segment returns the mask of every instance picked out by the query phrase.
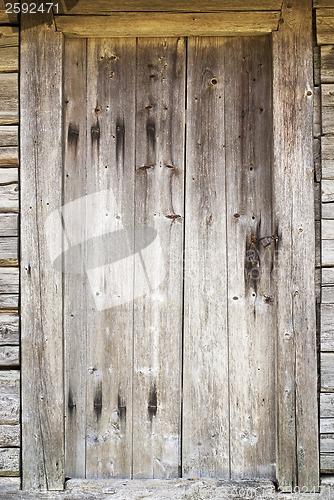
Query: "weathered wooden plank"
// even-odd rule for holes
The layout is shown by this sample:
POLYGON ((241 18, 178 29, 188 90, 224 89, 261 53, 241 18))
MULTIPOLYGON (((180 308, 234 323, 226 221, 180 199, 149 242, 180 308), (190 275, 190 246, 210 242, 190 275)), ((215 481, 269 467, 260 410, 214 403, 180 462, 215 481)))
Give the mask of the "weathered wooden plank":
POLYGON ((20 450, 17 448, 0 448, 0 476, 20 476, 20 450))
POLYGON ((0 213, 0 237, 14 237, 18 235, 18 215, 13 213, 0 213))
POLYGON ((144 12, 116 13, 111 16, 57 16, 56 21, 57 30, 67 35, 86 37, 136 37, 201 36, 247 35, 256 35, 268 33, 277 30, 280 12, 258 11, 256 12, 193 13, 153 13, 144 12))
POLYGON ((264 429, 275 429, 276 423, 275 406, 275 345, 276 325, 274 318, 275 288, 273 276, 270 271, 273 267, 275 246, 270 239, 275 232, 272 222, 272 142, 262 140, 264 134, 272 138, 272 58, 270 37, 252 38, 240 38, 233 41, 227 39, 225 43, 225 142, 219 146, 225 146, 226 176, 228 299, 230 433, 231 479, 263 477, 274 479, 277 475, 274 467, 276 446, 274 432, 270 439, 264 429), (269 236, 269 246, 264 246, 258 239, 269 236))
POLYGON ((228 10, 239 11, 256 11, 260 10, 269 11, 280 11, 281 7, 281 0, 247 0, 247 3, 243 0, 211 0, 208 2, 205 0, 192 0, 190 3, 189 0, 171 0, 167 3, 163 0, 123 0, 120 4, 119 0, 96 0, 93 5, 90 0, 79 0, 75 5, 65 2, 59 3, 59 13, 87 15, 95 15, 110 14, 117 11, 126 12, 147 12, 151 11, 162 12, 208 12, 212 11, 216 12, 228 10))
MULTIPOLYGON (((334 8, 325 8, 323 9, 317 9, 316 14, 316 19, 317 41, 318 45, 326 45, 334 43, 334 8)), ((333 7, 333 4, 330 6, 333 7)))
POLYGON ((334 240, 324 240, 324 238, 321 242, 321 260, 322 266, 333 266, 334 264, 334 240))
POLYGON ((321 83, 334 83, 334 45, 325 45, 320 47, 321 53, 320 51, 321 59, 320 57, 321 71, 321 83))
MULTIPOLYGON (((87 89, 87 126, 88 134, 87 147, 89 163, 87 167, 87 192, 97 192, 108 188, 105 194, 101 193, 98 202, 105 217, 95 217, 87 211, 87 230, 96 236, 117 231, 128 231, 126 239, 120 246, 118 257, 104 262, 104 266, 88 273, 91 288, 87 300, 93 295, 96 299, 94 310, 87 318, 88 339, 87 358, 88 367, 92 367, 88 374, 87 385, 87 432, 86 477, 131 477, 132 465, 132 448, 135 442, 132 432, 133 421, 136 417, 133 413, 133 406, 136 396, 132 389, 133 367, 133 310, 134 250, 133 237, 134 211, 135 141, 135 100, 136 40, 114 39, 88 40, 87 71, 89 82, 87 89), (88 333, 99 331, 98 336, 88 333)), ((98 240, 100 253, 110 255, 110 240, 98 240)))
POLYGON ((322 453, 320 456, 320 472, 323 474, 330 474, 333 472, 334 468, 334 452, 333 454, 327 453, 329 454, 322 453))
POLYGON ((0 26, 0 48, 13 47, 18 47, 19 43, 19 29, 18 27, 10 26, 0 26))
POLYGON ((334 304, 321 304, 321 351, 334 351, 334 304))
POLYGON ((19 317, 16 315, 0 314, 0 345, 19 345, 19 317))
POLYGON ((19 212, 19 189, 17 184, 6 184, 4 185, 0 185, 0 212, 19 212))
POLYGON ((334 285, 334 269, 324 268, 322 271, 322 281, 323 285, 334 285))
MULTIPOLYGON (((325 304, 333 304, 334 302, 334 286, 323 286, 322 289, 322 303, 325 304)), ((323 274, 324 276, 324 271, 323 274)))
MULTIPOLYGON (((158 233, 150 248, 144 248, 139 236, 134 244, 144 255, 144 265, 149 269, 155 268, 155 282, 151 291, 135 301, 134 310, 134 416, 133 477, 138 478, 163 478, 167 479, 179 477, 181 462, 181 386, 182 368, 180 355, 182 346, 184 193, 185 83, 186 48, 184 39, 166 39, 159 40, 153 39, 139 39, 137 47, 136 108, 136 166, 135 223, 138 228, 146 225, 158 233)), ((143 262, 135 260, 135 297, 139 294, 143 286, 147 287, 143 273, 143 262)))
POLYGON ((0 166, 2 167, 6 166, 7 167, 18 166, 19 164, 19 158, 18 147, 12 146, 13 147, 6 146, 8 147, 0 147, 0 166))
POLYGON ((0 294, 14 293, 12 294, 19 293, 19 269, 15 268, 0 268, 0 294))
POLYGON ((315 138, 313 141, 313 158, 314 166, 315 178, 315 182, 320 182, 322 177, 322 173, 321 166, 322 168, 321 159, 321 142, 319 138, 315 138))
POLYGON ((0 371, 0 424, 6 425, 9 424, 18 424, 20 416, 20 372, 16 370, 7 370, 5 371, 0 371))
POLYGON ((334 393, 320 393, 320 417, 323 419, 333 419, 334 421, 334 393))
MULTIPOLYGON (((334 434, 321 434, 320 437, 320 453, 323 454, 329 453, 333 453, 334 447, 334 434)), ((334 426, 332 426, 333 431, 331 432, 334 432, 334 426)), ((321 419, 320 421, 320 426, 321 424, 321 419)))
POLYGON ((320 356, 321 381, 321 391, 328 392, 334 392, 334 354, 332 351, 331 353, 327 352, 322 352, 320 356))
POLYGON ((321 266, 321 222, 319 221, 315 221, 315 264, 316 268, 322 267, 321 266))
MULTIPOLYGON (((3 186, 16 183, 18 182, 18 169, 16 168, 0 168, 0 186, 3 186)), ((1 152, 0 150, 0 154, 1 156, 1 152)))
POLYGON ((316 182, 315 184, 314 182, 314 217, 315 221, 317 221, 321 220, 322 213, 321 212, 322 208, 321 199, 321 183, 316 182))
POLYGON ((331 220, 329 219, 334 219, 334 203, 325 203, 321 205, 321 209, 322 219, 326 219, 331 220))
POLYGON ((323 180, 321 183, 321 195, 322 203, 330 203, 334 202, 334 180, 323 180))
POLYGON ((316 45, 313 48, 313 74, 314 72, 313 81, 315 86, 319 86, 321 82, 321 62, 320 47, 316 45))
POLYGON ((333 134, 334 132, 334 84, 321 84, 321 101, 322 123, 322 134, 333 134))
POLYGON ((20 445, 20 425, 0 425, 0 448, 15 447, 19 447, 20 445))
MULTIPOLYGON (((20 489, 20 478, 10 477, 1 477, 0 480, 0 491, 5 495, 9 495, 15 493, 13 494, 19 495, 20 489)), ((1 493, 0 494, 0 499, 1 497, 1 493)))
POLYGON ((14 146, 18 145, 18 126, 13 125, 11 126, 0 126, 0 145, 1 147, 10 146, 14 146))
POLYGON ((328 8, 333 7, 333 0, 313 0, 313 2, 314 8, 318 9, 323 8, 328 8))
POLYGON ((320 304, 321 298, 321 280, 322 270, 321 268, 317 268, 316 270, 315 268, 315 284, 316 300, 317 304, 320 304))
POLYGON ((334 137, 330 136, 323 136, 321 139, 321 151, 322 173, 323 180, 334 179, 334 137))
POLYGON ((4 124, 9 125, 18 123, 18 77, 17 73, 11 73, 5 74, 0 74, 0 100, 1 104, 0 111, 0 125, 4 124))
MULTIPOLYGON (((0 47, 0 71, 3 73, 10 73, 18 71, 19 61, 19 50, 18 46, 14 47, 0 47)), ((1 45, 1 37, 0 39, 0 43, 1 45)))
POLYGON ((321 115, 321 89, 318 87, 314 87, 313 116, 313 132, 314 138, 320 138, 321 134, 321 120, 322 122, 321 115))
POLYGON ((297 482, 310 490, 319 485, 317 421, 317 365, 314 281, 314 265, 315 255, 314 232, 312 125, 313 87, 312 54, 312 0, 303 0, 294 4, 283 1, 283 22, 278 32, 273 34, 274 77, 273 81, 274 103, 273 115, 274 119, 274 217, 273 226, 278 233, 278 256, 276 261, 277 289, 276 293, 278 333, 277 348, 277 387, 276 391, 278 404, 277 427, 277 475, 279 486, 283 491, 295 486, 297 482), (291 107, 298 110, 291 121, 291 107), (309 433, 311 427, 315 432, 309 433), (305 267, 305 262, 311 263, 305 267))
POLYGON ((322 434, 326 434, 334 433, 334 418, 320 418, 320 433, 322 434))
POLYGON ((327 220, 322 220, 321 224, 322 226, 322 230, 321 228, 322 234, 322 239, 325 240, 333 240, 334 238, 334 220, 329 220, 331 219, 327 220))
POLYGON ((49 251, 59 243, 55 233, 47 234, 45 223, 47 216, 62 205, 62 37, 52 29, 52 15, 33 14, 21 15, 21 114, 24 125, 21 129, 21 149, 22 153, 21 198, 22 210, 25 214, 21 222, 21 254, 23 272, 21 278, 22 350, 22 410, 23 416, 22 439, 23 488, 58 490, 64 487, 64 415, 62 305, 62 274, 54 269, 50 261, 49 251))
MULTIPOLYGON (((18 237, 7 237, 5 238, 0 238, 0 267, 12 267, 18 265, 18 237)), ((1 216, 0 218, 0 225, 1 223, 1 216)))
POLYGON ((229 428, 226 424, 229 420, 227 304, 226 289, 220 285, 226 282, 227 276, 226 247, 225 180, 225 159, 222 153, 225 142, 224 117, 224 39, 194 38, 188 40, 188 82, 187 119, 191 126, 187 128, 186 188, 185 261, 183 403, 183 460, 183 477, 217 476, 229 478, 229 428))
POLYGON ((0 368, 3 367, 18 367, 19 365, 19 347, 17 346, 0 346, 0 368))
MULTIPOLYGON (((65 399, 66 403, 65 412, 65 453, 66 457, 65 470, 66 477, 86 478, 86 388, 87 366, 87 300, 91 292, 86 277, 84 260, 80 259, 79 265, 81 273, 64 273, 64 345, 65 367, 65 399), (78 342, 78 332, 80 332, 80 342, 78 342)), ((66 39, 64 50, 64 99, 67 103, 64 112, 65 147, 64 164, 64 187, 63 200, 64 204, 80 198, 85 195, 87 187, 86 171, 87 167, 87 117, 86 100, 87 92, 86 57, 86 40, 80 40, 66 39), (80 175, 78 175, 78 165, 80 165, 80 175)), ((82 209, 78 213, 82 219, 75 222, 75 235, 73 231, 74 221, 68 221, 67 235, 72 241, 74 237, 84 242, 86 229, 83 223, 85 216, 84 212, 85 204, 82 202, 82 209)), ((68 261, 72 256, 64 254, 64 269, 70 267, 68 261)))

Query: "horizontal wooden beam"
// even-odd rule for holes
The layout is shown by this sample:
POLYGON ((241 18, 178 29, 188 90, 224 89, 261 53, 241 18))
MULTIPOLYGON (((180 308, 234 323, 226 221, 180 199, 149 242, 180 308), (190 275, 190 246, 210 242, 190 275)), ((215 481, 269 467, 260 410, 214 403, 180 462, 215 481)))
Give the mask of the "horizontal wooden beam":
POLYGON ((277 30, 280 14, 279 12, 268 12, 259 11, 255 12, 231 12, 209 13, 116 13, 109 16, 56 16, 56 30, 68 35, 82 37, 157 37, 180 36, 219 36, 242 35, 255 35, 268 33, 277 30))
MULTIPOLYGON (((326 45, 334 43, 334 9, 332 8, 317 9, 316 17, 317 41, 318 45, 326 45)), ((331 3, 331 7, 333 7, 333 3, 331 3)))
POLYGON ((20 425, 0 425, 0 448, 15 447, 19 447, 20 445, 20 425))
POLYGON ((0 100, 1 104, 0 111, 0 125, 5 125, 18 124, 18 73, 6 73, 4 74, 0 74, 0 100))
POLYGON ((4 448, 0 450, 0 476, 19 476, 20 472, 20 450, 17 448, 4 448))
POLYGON ((332 393, 321 393, 320 396, 320 414, 321 418, 332 418, 334 421, 334 394, 332 393))
POLYGON ((248 11, 280 11, 282 2, 281 0, 186 0, 120 0, 80 0, 72 7, 73 2, 69 2, 62 0, 59 4, 59 13, 75 15, 75 14, 86 15, 107 15, 113 12, 121 11, 124 12, 190 12, 248 11))
POLYGON ((9 146, 17 146, 18 144, 18 126, 14 125, 11 125, 7 126, 0 126, 0 147, 9 146))
POLYGON ((328 8, 333 7, 333 0, 314 0, 313 3, 314 7, 318 9, 321 8, 328 8))
POLYGON ((0 314, 0 345, 19 345, 19 319, 18 315, 12 314, 11 315, 7 314, 0 314))

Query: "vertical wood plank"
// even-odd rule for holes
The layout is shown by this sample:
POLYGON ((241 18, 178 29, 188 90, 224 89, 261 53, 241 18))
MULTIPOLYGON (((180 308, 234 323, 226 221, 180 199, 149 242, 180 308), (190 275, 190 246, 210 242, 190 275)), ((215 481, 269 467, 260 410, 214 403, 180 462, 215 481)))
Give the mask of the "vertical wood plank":
POLYGON ((189 38, 188 43, 187 153, 186 166, 185 269, 183 407, 183 477, 229 477, 229 405, 228 350, 226 281, 227 277, 226 254, 226 216, 224 147, 225 143, 224 117, 224 41, 220 38, 189 38))
POLYGON ((134 327, 133 470, 134 478, 167 478, 178 477, 180 473, 181 427, 181 383, 183 256, 183 227, 184 205, 183 197, 185 100, 185 43, 183 38, 163 39, 139 39, 137 52, 136 153, 135 209, 136 239, 134 327), (157 234, 151 243, 148 237, 150 231, 157 234), (145 239, 141 234, 146 226, 145 239))
POLYGON ((273 110, 274 124, 274 224, 279 234, 276 289, 278 334, 277 349, 277 396, 278 400, 277 431, 277 470, 279 485, 282 490, 296 486, 318 489, 319 481, 316 334, 315 315, 314 276, 315 259, 314 250, 314 223, 312 149, 312 0, 303 0, 294 4, 283 1, 283 21, 278 32, 273 34, 274 82, 273 110))
POLYGON ((62 201, 62 36, 56 32, 50 15, 22 15, 21 48, 21 150, 22 154, 21 195, 22 218, 21 223, 21 270, 22 358, 22 462, 23 488, 62 490, 64 482, 64 432, 62 314, 62 275, 53 268, 50 258, 45 223, 48 214, 59 207, 62 201))
POLYGON ((269 37, 227 39, 225 43, 225 145, 227 224, 228 312, 230 413, 230 454, 232 479, 261 478, 275 479, 275 360, 274 281, 271 273, 275 246, 272 237, 274 233, 272 226, 272 178, 271 173, 272 141, 272 74, 271 45, 269 37))
MULTIPOLYGON (((87 344, 86 340, 87 330, 87 295, 90 291, 85 270, 85 263, 79 258, 76 263, 76 273, 71 272, 71 256, 68 252, 63 257, 64 267, 64 346, 65 372, 64 376, 65 386, 65 444, 65 472, 67 477, 86 478, 86 387, 87 365, 86 355, 87 344)), ((86 101, 87 91, 86 56, 86 40, 66 39, 64 46, 64 140, 65 147, 64 158, 63 204, 66 204, 85 196, 87 187, 86 164, 87 146, 86 142, 87 134, 86 120, 87 116, 86 101)), ((81 203, 79 214, 81 220, 67 218, 65 230, 67 237, 70 241, 84 241, 86 234, 85 213, 81 203)))
POLYGON ((133 256, 135 133, 135 87, 136 39, 116 39, 88 40, 87 65, 88 82, 87 89, 87 194, 100 192, 95 208, 87 206, 86 212, 88 236, 95 237, 94 246, 90 250, 90 278, 89 313, 87 319, 87 421, 86 476, 92 478, 121 477, 131 477, 132 469, 132 380, 133 358, 133 256))

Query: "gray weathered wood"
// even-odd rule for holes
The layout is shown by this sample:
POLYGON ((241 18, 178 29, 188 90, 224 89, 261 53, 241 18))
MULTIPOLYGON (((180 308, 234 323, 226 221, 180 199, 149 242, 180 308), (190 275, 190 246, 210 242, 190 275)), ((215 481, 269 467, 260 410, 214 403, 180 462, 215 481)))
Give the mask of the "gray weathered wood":
POLYGON ((19 347, 17 346, 0 346, 0 367, 18 367, 19 365, 19 347))
MULTIPOLYGON (((9 267, 18 265, 18 237, 6 237, 4 238, 0 238, 0 267, 9 267)), ((1 223, 1 216, 0 218, 0 225, 1 223)))
POLYGON ((317 221, 321 220, 321 207, 322 209, 321 202, 321 183, 316 182, 315 184, 314 182, 314 191, 313 195, 314 199, 314 217, 315 221, 317 221))
POLYGON ((281 7, 281 0, 247 0, 247 3, 243 0, 211 0, 208 2, 205 0, 193 0, 190 2, 187 0, 170 0, 168 3, 163 0, 123 0, 120 4, 119 0, 97 0, 93 3, 89 0, 79 0, 75 5, 63 2, 59 3, 59 13, 95 15, 110 14, 118 11, 127 12, 141 11, 174 12, 207 12, 212 11, 216 12, 228 10, 239 11, 251 11, 256 10, 275 11, 280 11, 281 7))
POLYGON ((274 95, 274 208, 274 229, 278 232, 277 287, 276 291, 278 336, 277 345, 277 395, 278 407, 277 424, 277 476, 280 488, 284 490, 298 483, 311 489, 319 485, 317 399, 317 366, 314 279, 314 267, 315 255, 314 232, 312 125, 313 85, 312 56, 312 0, 301 0, 297 5, 283 1, 283 22, 278 32, 273 34, 274 77, 273 83, 274 95), (295 109, 294 119, 291 121, 291 106, 295 109), (315 431, 310 433, 310 427, 315 431))
MULTIPOLYGON (((334 43, 334 8, 330 9, 331 8, 326 8, 322 9, 317 9, 316 14, 316 23, 317 41, 318 45, 325 45, 334 43)), ((333 4, 330 5, 333 7, 333 4)))
POLYGON ((315 179, 316 183, 321 181, 322 173, 322 169, 321 171, 322 166, 321 161, 321 142, 319 138, 315 138, 313 141, 313 159, 314 163, 315 179))
POLYGON ((319 138, 321 135, 322 120, 321 111, 321 91, 320 87, 314 87, 313 114, 313 134, 315 138, 319 138))
POLYGON ((333 419, 334 422, 334 393, 320 393, 320 417, 323 419, 333 419))
POLYGON ((0 294, 0 308, 1 312, 8 312, 6 311, 12 312, 17 310, 18 309, 19 299, 19 295, 17 294, 13 294, 7 293, 5 294, 0 294))
POLYGON ((334 453, 322 453, 320 456, 320 470, 322 474, 330 474, 333 472, 334 468, 334 453))
POLYGON ((334 201, 334 179, 328 180, 324 179, 321 183, 321 199, 323 204, 326 203, 333 203, 334 201))
POLYGON ((0 166, 3 167, 3 166, 7 167, 18 166, 19 162, 18 147, 10 147, 6 146, 8 147, 0 147, 0 166))
POLYGON ((14 294, 19 292, 19 270, 16 268, 0 268, 0 294, 12 293, 14 294))
POLYGON ((320 357, 321 379, 321 391, 328 392, 334 392, 334 353, 322 352, 320 357))
POLYGON ((15 424, 19 423, 20 411, 20 372, 16 370, 8 370, 4 371, 0 371, 0 424, 15 424))
MULTIPOLYGON (((182 330, 183 259, 184 204, 184 155, 186 47, 184 39, 152 39, 138 39, 137 54, 136 103, 136 132, 135 225, 139 228, 145 225, 157 231, 157 237, 150 247, 144 248, 138 237, 135 244, 144 257, 144 265, 149 269, 154 267, 157 280, 150 291, 135 301, 134 310, 134 371, 133 478, 163 478, 167 479, 179 477, 181 462, 181 424, 182 330)), ((136 259, 134 295, 140 294, 142 286, 147 287, 143 273, 143 261, 136 259)), ((152 272, 148 278, 152 282, 152 272)))
POLYGON ((49 253, 59 242, 54 232, 48 235, 45 224, 47 216, 62 204, 62 36, 54 32, 51 15, 21 15, 21 99, 20 106, 23 125, 21 131, 22 172, 21 177, 21 205, 24 216, 21 221, 21 254, 22 264, 21 287, 22 346, 22 410, 23 414, 22 439, 23 488, 58 490, 64 487, 64 406, 63 381, 62 287, 62 274, 53 268, 49 253))
POLYGON ((321 139, 321 150, 322 172, 322 176, 323 180, 334 179, 334 137, 330 136, 323 136, 321 139))
POLYGON ((334 84, 321 84, 321 101, 322 123, 322 134, 334 134, 334 84))
POLYGON ((323 285, 334 285, 334 269, 333 269, 326 268, 322 269, 322 281, 323 285))
MULTIPOLYGON (((321 455, 320 456, 323 454, 328 454, 333 452, 334 448, 334 435, 333 433, 331 434, 321 434, 320 437, 320 451, 321 455)), ((334 466, 334 462, 333 460, 333 464, 334 466)))
POLYGON ((320 432, 321 434, 325 434, 334 433, 334 418, 320 418, 320 432))
POLYGON ((329 219, 327 220, 334 219, 334 203, 325 203, 321 205, 321 209, 322 219, 324 220, 329 219))
MULTIPOLYGON (((65 447, 66 453, 65 473, 66 477, 86 478, 86 404, 87 350, 87 312, 88 304, 87 299, 91 293, 85 270, 85 263, 81 260, 79 273, 65 272, 63 285, 64 293, 64 345, 65 367, 65 447), (80 331, 80 340, 77 338, 80 331)), ((66 104, 64 111, 65 148, 64 161, 64 184, 63 203, 65 204, 85 195, 87 187, 86 165, 87 161, 87 117, 86 100, 87 92, 86 57, 86 40, 66 39, 64 53, 64 100, 66 104)), ((84 241, 86 228, 83 222, 85 216, 84 211, 79 210, 81 220, 66 221, 65 229, 70 242, 76 235, 84 241), (72 228, 76 229, 75 235, 72 228)), ((67 257, 65 253, 64 258, 64 269, 70 271, 67 257)))
POLYGON ((18 144, 18 126, 14 125, 10 126, 0 126, 0 145, 1 147, 8 146, 17 146, 18 144))
POLYGON ((0 448, 0 476, 20 476, 20 450, 17 448, 0 448))
MULTIPOLYGON (((98 202, 101 206, 101 216, 92 220, 87 207, 87 230, 92 225, 97 236, 109 231, 129 231, 126 241, 126 255, 119 253, 120 262, 104 261, 105 265, 96 271, 88 273, 91 287, 87 300, 95 297, 91 312, 87 319, 87 362, 89 369, 87 381, 87 430, 86 475, 93 478, 114 477, 131 477, 132 461, 132 447, 135 442, 132 432, 133 421, 136 417, 133 413, 133 402, 136 397, 132 388, 133 366, 133 282, 134 278, 133 243, 134 205, 135 145, 135 92, 136 40, 114 39, 88 40, 87 69, 89 84, 87 90, 87 156, 89 160, 87 168, 87 192, 92 193, 109 189, 107 200, 102 193, 98 202)), ((97 240, 98 250, 107 255, 111 251, 107 241, 97 240)))
POLYGON ((325 45, 321 47, 321 83, 334 83, 334 45, 325 45))
POLYGON ((227 275, 226 248, 225 177, 225 164, 223 152, 225 141, 224 118, 224 40, 216 38, 193 38, 188 40, 188 83, 187 122, 192 125, 187 127, 186 189, 185 256, 184 329, 183 412, 182 446, 183 477, 217 476, 229 478, 229 407, 228 362, 227 305, 226 289, 220 285, 226 283, 227 275))
POLYGON ((321 266, 321 222, 319 221, 315 221, 315 264, 316 268, 322 267, 321 266))
POLYGON ((10 495, 13 493, 17 495, 21 494, 20 493, 20 478, 10 477, 1 477, 0 480, 0 493, 1 491, 0 496, 1 499, 1 494, 4 495, 10 495))
POLYGON ((13 447, 19 447, 20 445, 20 425, 0 425, 0 448, 13 447))
MULTIPOLYGON (((18 182, 18 169, 16 168, 0 168, 0 186, 3 186, 16 183, 18 182)), ((0 150, 0 154, 1 156, 1 152, 0 150)))
POLYGON ((19 212, 19 189, 17 184, 9 184, 1 185, 0 183, 0 212, 19 212))
POLYGON ((334 264, 334 240, 324 240, 324 238, 321 242, 321 262, 323 266, 333 266, 334 264))
POLYGON ((131 37, 138 36, 142 37, 197 36, 254 35, 269 33, 277 29, 280 16, 280 12, 261 11, 257 12, 252 12, 194 13, 153 13, 144 12, 116 13, 111 16, 57 16, 56 21, 57 30, 67 35, 86 37, 123 37, 131 37))
POLYGON ((19 345, 19 317, 16 315, 0 314, 0 345, 19 345))
POLYGON ((17 236, 18 232, 18 215, 13 213, 0 213, 0 236, 3 237, 13 237, 17 236))
POLYGON ((334 351, 334 304, 322 304, 321 307, 321 351, 334 351))
POLYGON ((275 479, 275 428, 276 424, 275 405, 275 349, 276 337, 274 276, 271 272, 274 262, 275 245, 270 239, 277 229, 272 226, 272 141, 263 141, 263 136, 272 137, 272 59, 270 39, 266 37, 250 39, 225 40, 225 141, 220 147, 225 146, 226 180, 227 232, 228 342, 229 346, 230 438, 231 478, 236 479, 262 477, 275 479), (266 247, 260 242, 260 238, 269 236, 269 243, 266 247), (264 429, 273 429, 270 436, 264 429))
POLYGON ((327 304, 333 304, 334 302, 334 286, 323 286, 322 289, 322 303, 327 304))
POLYGON ((15 73, 9 73, 7 74, 0 74, 0 100, 1 104, 0 111, 0 124, 3 125, 18 124, 18 75, 15 73))

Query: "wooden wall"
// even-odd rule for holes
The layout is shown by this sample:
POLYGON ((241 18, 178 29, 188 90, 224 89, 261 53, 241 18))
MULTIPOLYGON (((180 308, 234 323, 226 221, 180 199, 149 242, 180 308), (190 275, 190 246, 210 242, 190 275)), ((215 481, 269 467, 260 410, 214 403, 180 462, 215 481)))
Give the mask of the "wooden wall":
POLYGON ((316 9, 316 35, 314 65, 315 88, 314 153, 316 180, 316 193, 319 193, 317 220, 319 242, 318 247, 318 260, 320 284, 318 291, 318 298, 320 341, 320 366, 321 370, 320 385, 320 452, 321 472, 326 473, 333 473, 334 469, 334 267, 334 120, 334 2, 330 0, 315 0, 314 5, 316 9))
POLYGON ((19 42, 18 23, 15 17, 8 18, 4 11, 4 3, 0 1, 0 476, 19 476, 20 438, 20 402, 19 341, 19 323, 18 312, 19 294, 18 243, 18 218, 19 204, 18 173, 19 169, 18 136, 19 113, 18 108, 18 92, 19 42))

